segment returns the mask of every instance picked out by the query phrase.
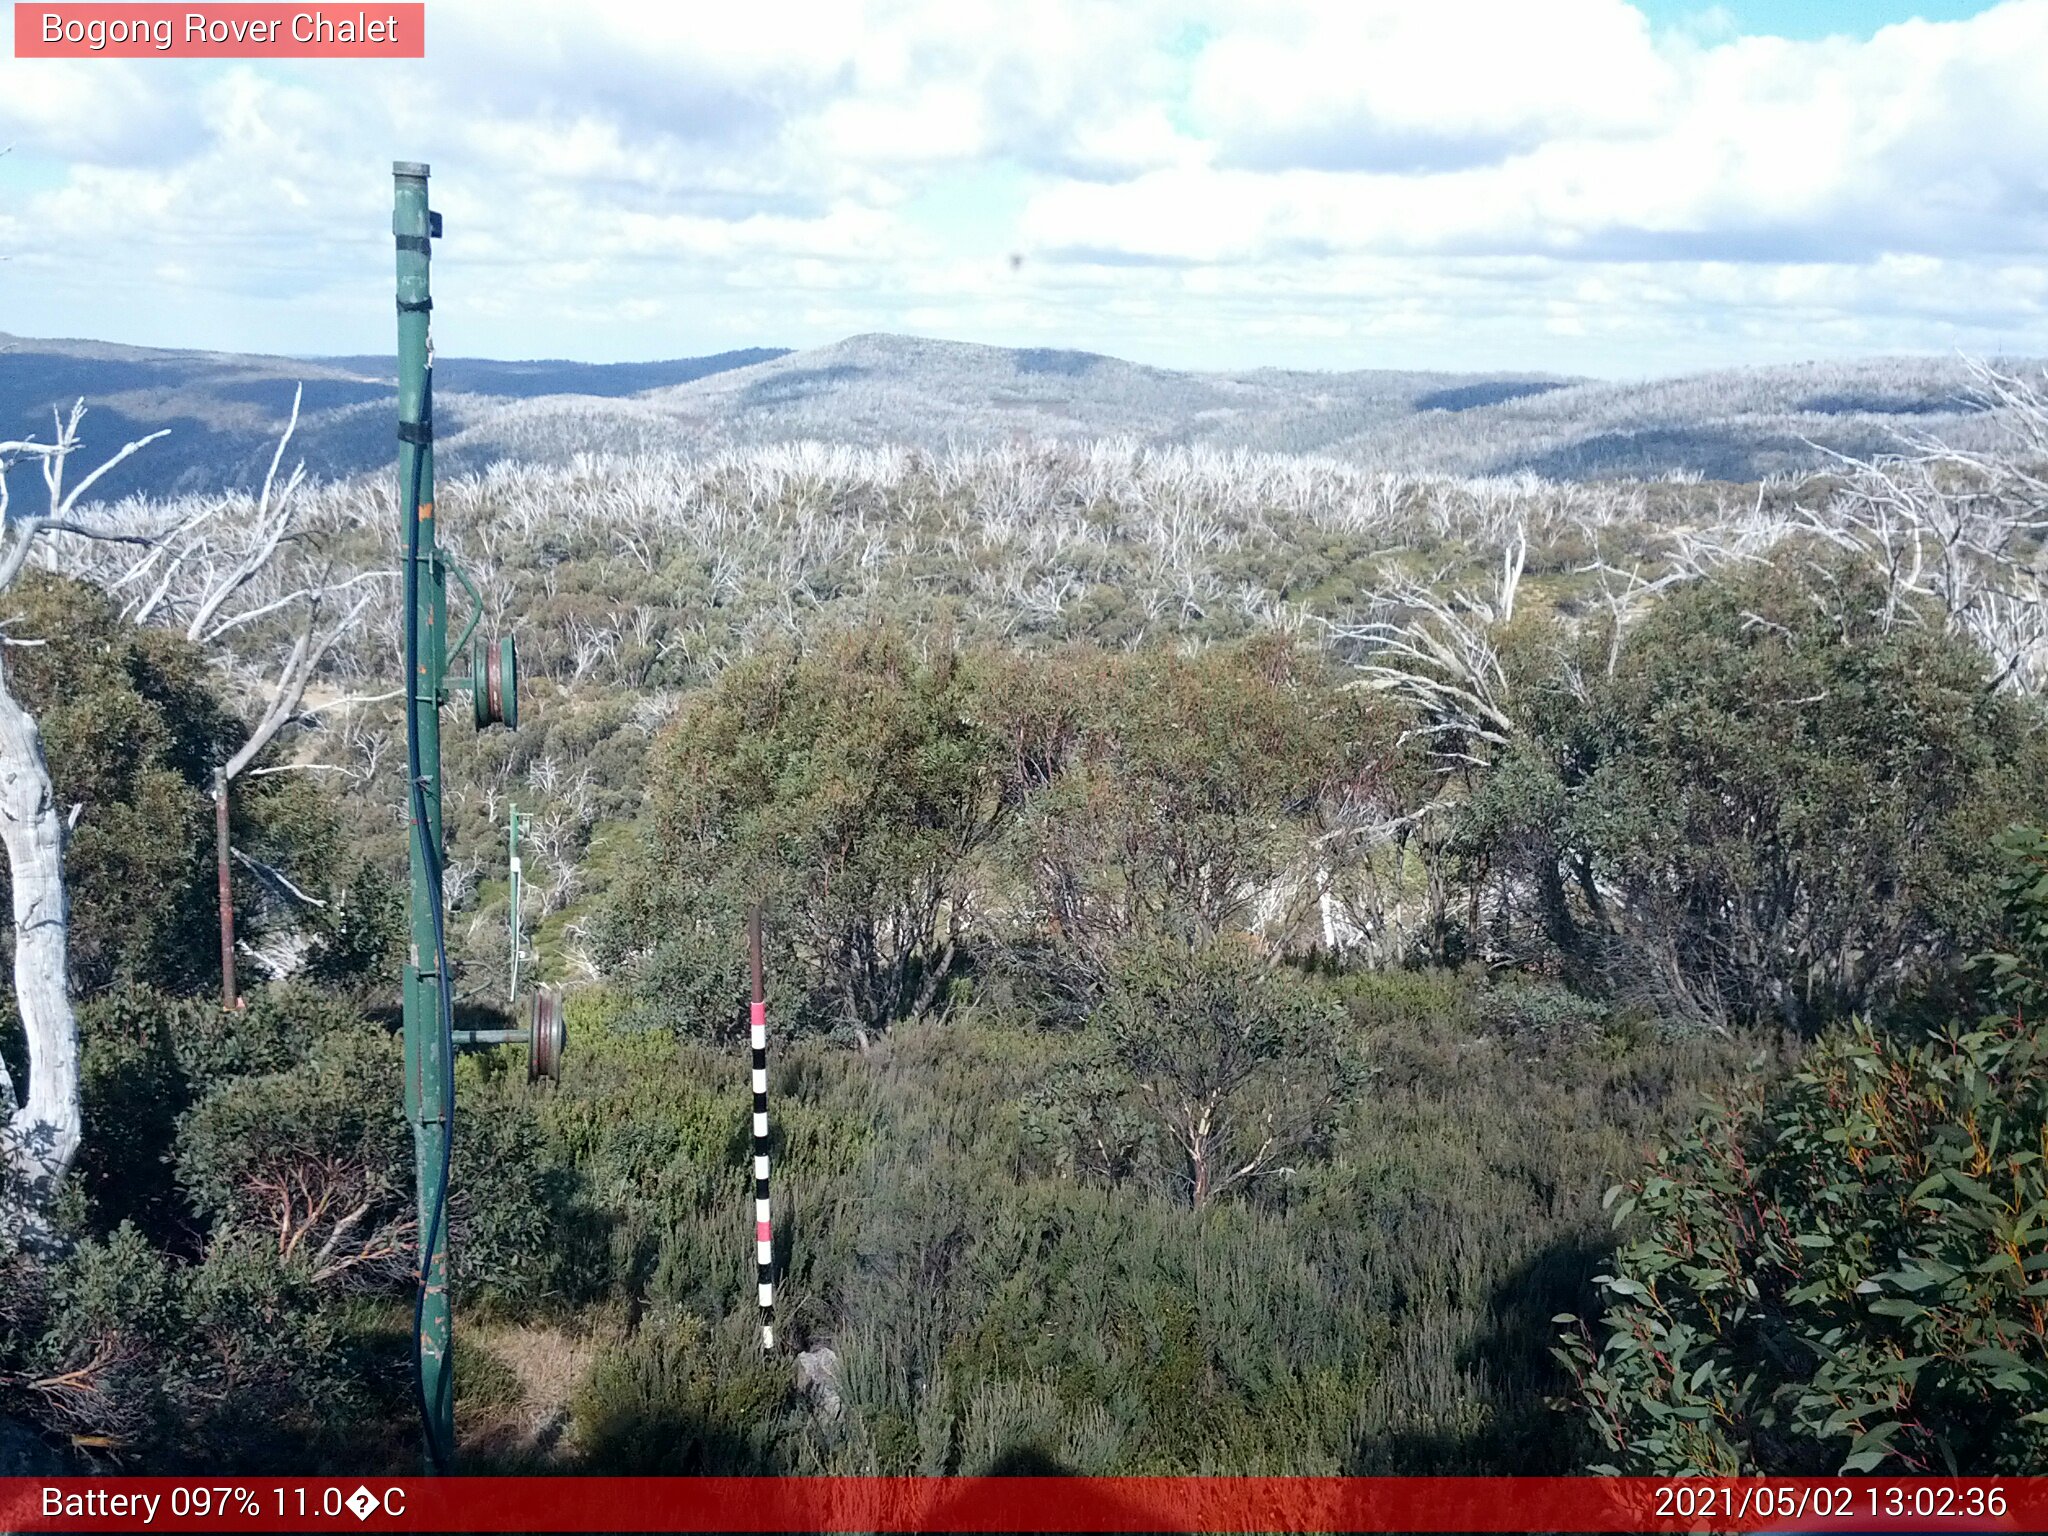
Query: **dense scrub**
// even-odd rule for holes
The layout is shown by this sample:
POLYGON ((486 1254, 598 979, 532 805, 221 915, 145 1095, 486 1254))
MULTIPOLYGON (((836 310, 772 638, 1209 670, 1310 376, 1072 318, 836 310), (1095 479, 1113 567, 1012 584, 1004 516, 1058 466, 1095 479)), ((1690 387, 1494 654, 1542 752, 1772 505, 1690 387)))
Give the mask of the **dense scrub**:
MULTIPOLYGON (((1139 1099, 1128 1064, 1096 1065, 1094 1038, 1053 1033, 990 1003, 896 1029, 863 1058, 819 1036, 777 1050, 774 1076, 783 1313, 791 1345, 833 1344, 842 1358, 842 1413, 818 1415, 754 1345, 743 1135, 747 1096, 740 1036, 700 1041, 631 1025, 617 999, 585 994, 561 1090, 533 1095, 514 1060, 465 1061, 460 1087, 458 1285, 472 1321, 539 1319, 589 1336, 595 1355, 572 1404, 579 1462, 615 1470, 975 1470, 1036 1456, 1077 1470, 1558 1469, 1580 1454, 1571 1418, 1544 1407, 1563 1379, 1543 1352, 1550 1313, 1583 1304, 1606 1179, 1743 1065, 1747 1043, 1656 1041, 1536 991, 1447 975, 1329 978, 1281 975, 1357 1081, 1277 1172, 1228 1186, 1196 1208, 1171 1141, 1117 1169, 1089 1166, 1049 1109, 1076 1079, 1139 1099)), ((222 1023, 199 1071, 219 1074, 174 1125, 173 1190, 142 1210, 125 1178, 86 1211, 75 1257, 21 1291, 11 1321, 15 1403, 42 1423, 100 1440, 130 1466, 403 1465, 407 1447, 402 1274, 387 1258, 409 1238, 404 1147, 388 1036, 317 1018, 282 994, 222 1023), (222 1416, 204 1373, 235 1372, 259 1418, 222 1416)))
POLYGON ((1625 635, 1528 626, 1507 649, 1515 734, 1487 774, 1476 776, 1461 843, 1495 951, 1519 957, 1554 949, 1580 984, 1607 988, 1670 1020, 1776 1019, 1807 1030, 1856 1010, 1880 1010, 1960 957, 1958 945, 1996 925, 1994 835, 2034 811, 2047 768, 2032 706, 1995 690, 1983 656, 1930 626, 1886 623, 1887 590, 1872 575, 1821 554, 1808 571, 1789 560, 1690 585, 1667 597, 1625 635))
POLYGON ((1165 939, 1193 949, 1248 931, 1276 954, 1325 954, 1397 964, 1470 958, 1541 973, 1671 1027, 1765 1024, 1810 1031, 1856 1010, 1883 1010, 1933 979, 1996 920, 1994 834, 2029 813, 2048 771, 2031 704, 1995 691, 1978 651, 1929 627, 1882 627, 1872 585, 1840 571, 1837 606, 1818 605, 1802 580, 1768 568, 1696 584, 1622 635, 1526 622, 1503 645, 1502 730, 1488 762, 1469 723, 1405 732, 1406 711, 1278 636, 1186 656, 1073 647, 1034 657, 867 629, 760 654, 690 702, 654 751, 648 819, 599 932, 599 959, 657 1016, 706 1018, 699 981, 737 997, 730 939, 750 901, 769 910, 791 1017, 801 1026, 844 1030, 862 1044, 896 1020, 927 1015, 968 977, 1025 994, 1049 1017, 1087 1015, 1130 941, 1165 939))
MULTIPOLYGON (((2012 1146, 2040 1132, 2039 1068, 2015 1031, 1969 1028, 1986 1004, 1967 957, 2001 941, 2000 829, 2035 812, 2045 783, 2029 632, 1978 587, 1900 588, 1850 498, 1792 538, 1788 484, 1717 506, 1718 487, 1454 486, 1265 460, 1064 448, 1057 453, 815 455, 490 476, 447 493, 484 557, 487 604, 524 614, 537 683, 521 733, 449 737, 450 894, 464 1008, 493 1023, 505 955, 504 806, 529 817, 527 931, 543 975, 581 982, 563 1083, 531 1089, 512 1051, 464 1059, 458 1081, 457 1384, 465 1424, 533 1425, 469 1443, 473 1465, 665 1471, 1571 1471, 1589 1464, 1823 1466, 1850 1454, 2005 1466, 2034 1443, 1948 1434, 1998 1392, 2034 1412, 2039 1360, 1981 1357, 2013 1298, 1918 1263, 1969 1269, 1969 1188, 1924 1189, 1914 1155, 1970 1157, 1937 1093, 1967 1079, 2012 1146), (1626 1283, 1696 1323, 1722 1304, 1686 1234, 1743 1179, 1796 1236, 1855 1209, 1880 1291, 1811 1291, 1810 1243, 1709 1255, 1771 1302, 1713 1345, 1728 1370, 1853 1323, 1869 1379, 1898 1383, 1891 1317, 1942 1361, 1888 1434, 1847 1380, 1764 1376, 1706 1411, 1613 1338, 1665 1324, 1626 1283), (754 1344, 741 932, 750 902, 767 912, 784 1345, 835 1351, 833 1390, 805 1392, 754 1344), (1609 1235, 1601 1194, 1663 1146, 1623 1230, 1609 1235), (1892 1196, 1935 1202, 1962 1248, 1928 1247, 1892 1196), (1858 1197, 1841 1166, 1868 1154, 1899 1166, 1858 1197), (1873 1081, 1910 1109, 1910 1127, 1862 1112, 1873 1081), (1695 1440, 1645 1429, 1676 1402, 1695 1440), (1605 1307, 1607 1339, 1556 1331, 1605 1307)), ((59 790, 85 803, 72 851, 87 1087, 87 1146, 63 1216, 72 1252, 51 1266, 15 1261, 0 1322, 0 1395, 56 1442, 124 1467, 407 1466, 411 1148, 399 1110, 390 967, 403 843, 395 737, 370 709, 308 748, 309 771, 253 779, 234 838, 324 906, 244 892, 298 973, 229 1016, 213 1005, 206 776, 234 717, 192 656, 79 586, 50 581, 13 596, 51 643, 8 663, 44 718, 59 790)), ((391 646, 374 626, 336 656, 340 689, 391 646)))
MULTIPOLYGON (((1132 652, 1212 645, 1280 630, 1351 663, 1372 660, 1428 594, 1456 609, 1498 571, 1503 548, 1525 550, 1518 616, 1555 613, 1574 626, 1651 612, 1661 589, 1780 552, 1795 565, 1794 535, 1827 540, 1849 561, 1916 590, 1926 622, 1979 644, 2009 685, 2038 686, 2047 652, 2033 560, 2037 493, 2013 475, 2048 454, 2048 417, 2026 380, 1984 379, 2011 450, 1993 461, 1934 455, 1753 485, 1470 479, 1385 472, 1324 459, 1108 442, 1014 442, 926 451, 801 443, 682 456, 584 457, 560 468, 510 464, 443 482, 444 536, 483 589, 485 630, 518 628, 529 689, 521 732, 478 739, 449 732, 452 936, 482 997, 505 969, 504 805, 517 801, 529 828, 525 927, 553 975, 595 977, 594 925, 622 859, 616 828, 636 812, 650 741, 674 711, 736 661, 833 630, 896 622, 914 636, 949 627, 963 643, 1034 651, 1073 642, 1132 652)), ((398 639, 395 584, 374 577, 396 563, 390 485, 376 478, 307 487, 306 543, 285 550, 250 592, 264 601, 327 569, 360 574, 369 614, 324 660, 322 730, 307 743, 348 810, 350 842, 389 874, 403 868, 401 721, 392 703, 334 704, 335 696, 381 695, 398 639)), ((234 497, 102 508, 101 519, 143 529, 195 515, 246 520, 250 506, 234 497)), ((130 547, 58 539, 52 558, 66 571, 114 585, 138 557, 130 547)), ((282 639, 260 622, 227 635, 240 687, 259 687, 282 639)), ((1471 413, 1433 413, 1455 427, 1471 413)))
MULTIPOLYGON (((735 1040, 733 1011, 669 1013, 668 956, 735 948, 741 904, 760 898, 780 934, 778 1014, 798 1030, 842 1028, 832 977, 872 947, 807 944, 781 904, 871 836, 913 856, 908 884, 851 880, 844 898, 893 935, 949 936, 927 1006, 868 1015, 851 1028, 865 1050, 894 1025, 870 1072, 1007 1069, 1017 1086, 982 1109, 967 1081, 947 1079, 945 1112, 881 1140, 914 1160, 856 1206, 868 1228, 889 1212, 908 1232, 821 1259, 850 1202, 815 1204, 799 1156, 792 1260, 801 1320, 845 1355, 850 1402, 880 1391, 888 1438, 817 1460, 727 1427, 722 1464, 969 1468, 994 1419, 1040 1463, 1100 1469, 1561 1469, 1599 1454, 1560 1422, 1541 1306, 1584 1289, 1599 1262, 1586 1151, 1617 1127, 1660 1128, 1722 1074, 1765 1086, 1798 1036, 1826 1035, 1804 1082, 1857 1055, 1839 1032, 1863 1009, 1904 1031, 1966 991, 1957 967, 1998 923, 2001 828, 2030 810, 2044 778, 2031 705, 1997 693, 1980 653, 1927 624, 1883 624, 1880 590, 1825 561, 1814 575, 1763 568, 1697 584, 1621 635, 1535 623, 1506 638, 1498 752, 1485 762, 1457 724, 1417 748, 1382 704, 1284 644, 1135 658, 1077 649, 1029 659, 861 633, 729 672, 659 750, 640 873, 607 935, 637 1023, 735 1040), (1599 1085, 1587 1137, 1530 1143, 1539 1103, 1432 1114, 1465 1063, 1400 1075, 1439 1031, 1451 1053, 1544 1083, 1547 1068, 1599 1085), (1417 972, 1320 978, 1336 895, 1355 951, 1381 925, 1413 936, 1396 961, 1484 958, 1495 980, 1426 983, 1417 972), (1688 1039, 1696 1056, 1648 1113, 1613 1081, 1663 1064, 1688 1039), (846 696, 875 700, 888 748, 861 754, 831 713, 846 696), (1383 1000, 1421 992, 1432 1002, 1390 1035, 1367 1024, 1383 1000), (897 1277, 876 1304, 845 1279, 879 1263, 897 1277), (1500 1239, 1453 1209, 1479 1190, 1500 1239), (1251 1426, 1277 1418, 1293 1427, 1284 1452, 1251 1426), (1387 1130, 1407 1116, 1425 1139, 1390 1149, 1387 1130), (998 1395, 957 1408, 963 1377, 998 1395), (983 1170, 949 1178, 952 1143, 983 1170), (1445 1146, 1477 1153, 1443 1179, 1445 1146), (1147 1373, 1171 1360, 1186 1368, 1168 1387, 1147 1373), (942 1029, 913 1021, 951 1001, 942 1029)), ((699 1289, 680 1308, 707 1325, 691 1372, 741 1337, 717 1332, 718 1296, 699 1289)), ((1844 1098, 1822 1092, 1804 1134, 1837 1141, 1844 1098)), ((1670 1467, 1714 1464, 1671 1439, 1670 1467)), ((2019 1117, 2040 1129, 2028 1070, 2019 1117)), ((1937 1421, 1979 1411, 1939 1399, 1937 1421)))
MULTIPOLYGON (((608 1285, 634 1300, 639 1326, 605 1348, 580 1408, 595 1462, 638 1470, 972 1471, 1047 1463, 1086 1472, 1566 1469, 1580 1453, 1573 1421, 1544 1405, 1563 1380, 1546 1355, 1548 1316, 1583 1294, 1596 1261, 1603 1168, 1630 1164, 1661 1129, 1742 1069, 1748 1043, 1643 1041, 1584 1017, 1562 1030, 1524 1023, 1514 1008, 1522 993, 1451 975, 1291 979, 1362 1081, 1283 1175, 1245 1181, 1195 1209, 1171 1166, 1103 1170, 1078 1161, 1042 1110, 1041 1084, 1089 1066, 1090 1038, 1052 1034, 987 1003, 895 1030, 863 1059, 817 1037, 775 1052, 781 1313, 792 1346, 831 1344, 842 1358, 841 1416, 818 1415, 759 1363, 745 1233, 746 1165, 732 1150, 747 1107, 741 1038, 679 1043, 585 1002, 563 1093, 546 1108, 591 1191, 615 1201, 608 1285)), ((1118 1086, 1115 1065, 1091 1069, 1105 1088, 1118 1086)))
MULTIPOLYGON (((87 992, 121 981, 189 989, 217 975, 213 834, 212 773, 245 729, 216 692, 199 648, 168 632, 127 625, 108 596, 80 582, 33 572, 8 590, 0 607, 0 625, 25 642, 9 648, 9 686, 39 723, 59 802, 76 809, 65 849, 71 887, 71 961, 74 983, 87 992)), ((262 930, 264 913, 289 901, 275 877, 281 874, 308 896, 285 924, 316 948, 333 936, 322 899, 343 863, 337 808, 299 776, 256 776, 233 802, 232 843, 247 859, 235 866, 236 903, 262 930)))

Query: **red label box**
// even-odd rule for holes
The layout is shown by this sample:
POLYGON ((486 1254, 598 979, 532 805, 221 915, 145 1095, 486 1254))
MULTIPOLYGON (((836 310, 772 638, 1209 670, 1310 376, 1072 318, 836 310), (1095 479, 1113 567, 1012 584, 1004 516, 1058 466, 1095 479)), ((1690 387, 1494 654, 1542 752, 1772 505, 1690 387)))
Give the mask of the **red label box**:
POLYGON ((1858 1533, 1982 1536, 2048 1532, 2048 1478, 1918 1479, 1120 1477, 835 1478, 831 1477, 571 1478, 301 1479, 0 1478, 0 1529, 19 1532, 366 1532, 464 1531, 481 1533, 1082 1532, 1640 1533, 1663 1536, 1709 1531, 1765 1536, 1853 1536, 1858 1533))
POLYGON ((14 7, 14 53, 17 58, 423 58, 425 49, 425 4, 359 0, 354 4, 201 3, 197 4, 39 3, 35 0, 16 0, 14 7))

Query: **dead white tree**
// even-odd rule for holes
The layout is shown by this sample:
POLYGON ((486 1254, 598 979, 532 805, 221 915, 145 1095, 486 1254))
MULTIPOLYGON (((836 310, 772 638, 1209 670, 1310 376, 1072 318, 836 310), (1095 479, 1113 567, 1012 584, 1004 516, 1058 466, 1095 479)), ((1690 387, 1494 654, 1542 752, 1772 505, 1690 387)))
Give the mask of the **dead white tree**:
MULTIPOLYGON (((1830 550, 1879 579, 1883 594, 1871 615, 1884 627, 1935 624, 1974 643, 1994 666, 1994 685, 2032 694, 2048 688, 2048 564, 2041 552, 2048 526, 2048 375, 2035 379, 1966 359, 1978 400, 2003 428, 2007 442, 1988 453, 1959 450, 1931 437, 1898 434, 1899 451, 1860 459, 1809 443, 1833 468, 1786 485, 1763 483, 1748 511, 1697 527, 1674 529, 1655 543, 1656 579, 1598 564, 1618 646, 1621 625, 1647 609, 1648 599, 1674 584, 1701 579, 1733 565, 1780 562, 1801 542, 1830 550)), ((1833 580, 1810 548, 1798 554, 1813 577, 1815 600, 1827 605, 1833 580)))
MULTIPOLYGON (((1339 842, 1350 841, 1353 862, 1367 863, 1389 835, 1397 868, 1412 848, 1420 857, 1426 877, 1424 922, 1431 932, 1443 932, 1450 892, 1448 831, 1453 818, 1438 814, 1470 793, 1475 778, 1510 748, 1519 733, 1510 686, 1497 641, 1513 618, 1528 553, 1527 523, 1517 519, 1503 538, 1501 564, 1491 592, 1454 591, 1442 596, 1437 584, 1398 578, 1382 596, 1380 607, 1393 616, 1369 622, 1331 625, 1331 638, 1357 656, 1358 686, 1382 691, 1407 706, 1415 719, 1402 738, 1426 740, 1442 775, 1440 792, 1415 815, 1365 818, 1361 826, 1336 828, 1339 842)), ((1468 926, 1477 926, 1477 887, 1473 886, 1468 926)))
POLYGON ((580 681, 594 671, 600 663, 615 660, 619 648, 620 634, 616 628, 572 619, 567 627, 573 653, 571 682, 580 681))
POLYGON ((296 549, 305 537, 304 461, 298 462, 280 487, 277 476, 300 419, 302 388, 297 393, 253 509, 239 496, 222 497, 154 535, 146 553, 104 582, 110 592, 138 589, 127 615, 136 623, 170 623, 181 629, 188 641, 226 653, 230 636, 266 621, 285 624, 290 637, 281 660, 259 686, 268 701, 248 737, 222 767, 232 782, 302 713, 308 688, 329 651, 351 631, 375 598, 374 585, 392 579, 390 571, 372 570, 341 578, 312 551, 296 549), (279 557, 287 549, 298 557, 288 562, 279 557))
MULTIPOLYGON (((82 1131, 78 1036, 68 977, 68 897, 62 860, 70 819, 59 813, 37 723, 13 696, 0 660, 0 841, 5 844, 12 898, 14 990, 27 1046, 28 1092, 21 1096, 4 1061, 0 1059, 0 1111, 5 1111, 4 1188, 0 1188, 0 1233, 31 1249, 48 1249, 54 1240, 47 1217, 49 1202, 76 1156, 82 1131)), ((0 441, 0 592, 15 582, 37 542, 58 533, 141 542, 137 535, 95 533, 70 521, 79 500, 103 475, 164 433, 159 432, 128 444, 68 490, 64 485, 67 462, 79 446, 78 427, 84 413, 82 400, 57 422, 54 442, 0 441), (37 459, 47 495, 47 511, 12 515, 9 471, 26 459, 37 459)))
POLYGON ((1496 643, 1497 632, 1512 619, 1527 554, 1527 529, 1518 525, 1503 549, 1501 570, 1490 595, 1457 592, 1441 597, 1432 586, 1404 579, 1383 595, 1386 605, 1410 615, 1403 619, 1330 626, 1333 640, 1362 649, 1359 685, 1385 691, 1415 707, 1419 722, 1412 733, 1450 743, 1435 750, 1453 764, 1486 765, 1479 753, 1506 747, 1515 735, 1507 680, 1496 643))
MULTIPOLYGON (((67 523, 60 531, 87 535, 87 543, 52 546, 51 564, 128 597, 125 615, 134 622, 172 626, 246 676, 244 685, 262 702, 256 720, 242 742, 215 770, 216 833, 221 909, 221 962, 224 1005, 237 1006, 230 862, 241 855, 229 842, 231 788, 292 723, 305 717, 307 693, 330 651, 354 629, 391 573, 377 569, 339 577, 307 536, 304 461, 299 461, 280 484, 278 475, 300 420, 301 386, 252 508, 246 495, 230 494, 197 503, 174 503, 170 524, 127 536, 126 555, 109 555, 89 542, 106 536, 67 523), (268 668, 249 668, 237 653, 259 635, 273 638, 283 655, 268 668)), ((390 693, 332 701, 326 708, 398 697, 390 693)), ((291 763, 269 771, 317 766, 291 763)))
POLYGON ((1993 662, 1997 684, 2033 694, 2048 682, 2048 581, 2041 554, 2042 536, 2048 533, 2048 375, 2036 381, 1971 360, 1969 367, 1984 405, 1995 411, 2009 434, 2006 446, 1995 453, 1969 453, 1927 438, 1906 438, 1905 453, 1867 460, 1838 459, 1846 476, 1824 507, 1800 509, 1806 528, 1860 559, 1886 582, 1883 625, 1920 622, 1921 611, 1931 608, 1946 629, 1974 641, 1993 662))
POLYGON ((577 843, 573 823, 557 808, 527 824, 530 844, 539 856, 539 862, 550 873, 544 887, 540 916, 545 918, 567 906, 581 878, 576 859, 577 843))

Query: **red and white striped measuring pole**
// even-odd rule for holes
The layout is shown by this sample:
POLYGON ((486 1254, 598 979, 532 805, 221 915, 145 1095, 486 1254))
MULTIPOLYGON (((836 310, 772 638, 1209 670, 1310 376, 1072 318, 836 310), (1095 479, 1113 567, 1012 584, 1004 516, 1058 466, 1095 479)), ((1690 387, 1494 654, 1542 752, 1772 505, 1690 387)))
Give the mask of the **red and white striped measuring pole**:
POLYGON ((753 1105, 753 1159, 757 1276, 763 1350, 771 1352, 774 1346, 773 1242, 769 1190, 769 1134, 768 1130, 764 978, 760 907, 756 905, 748 910, 748 936, 751 978, 750 1038, 753 1105))

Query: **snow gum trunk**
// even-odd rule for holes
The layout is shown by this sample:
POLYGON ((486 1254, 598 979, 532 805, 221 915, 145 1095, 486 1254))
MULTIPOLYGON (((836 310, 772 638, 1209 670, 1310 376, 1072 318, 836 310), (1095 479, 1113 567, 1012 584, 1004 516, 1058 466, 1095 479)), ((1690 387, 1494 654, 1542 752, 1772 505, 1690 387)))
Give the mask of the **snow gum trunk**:
POLYGON ((77 1154, 81 1133, 78 1036, 68 988, 68 898, 63 871, 64 832, 37 725, 11 694, 0 663, 0 835, 8 862, 14 921, 13 981, 27 1046, 30 1085, 26 1099, 17 1103, 13 1083, 0 1072, 9 1118, 4 1142, 9 1184, 0 1203, 0 1229, 30 1248, 47 1248, 52 1240, 46 1214, 49 1200, 77 1154))

